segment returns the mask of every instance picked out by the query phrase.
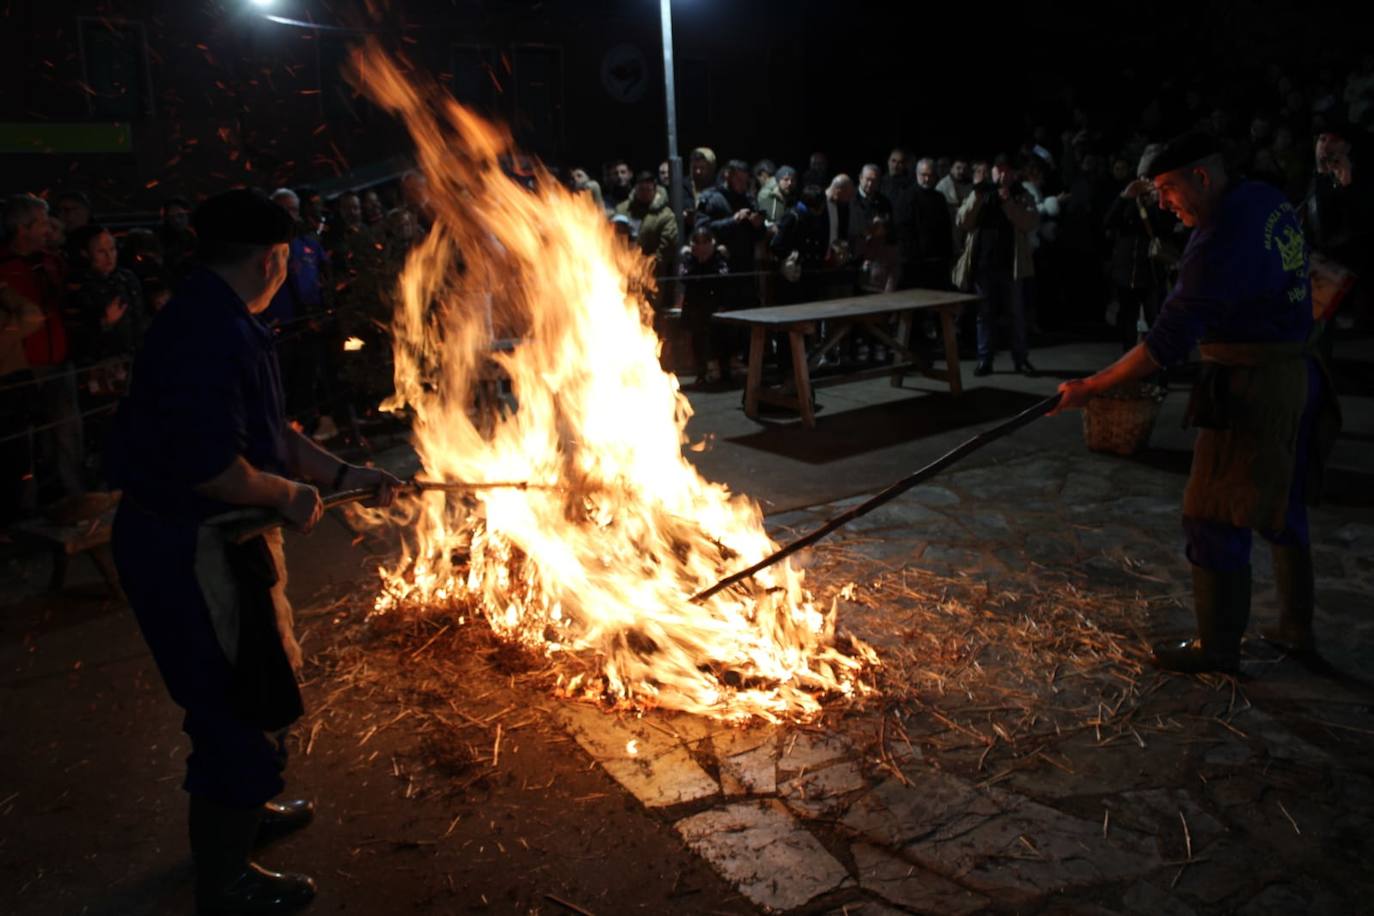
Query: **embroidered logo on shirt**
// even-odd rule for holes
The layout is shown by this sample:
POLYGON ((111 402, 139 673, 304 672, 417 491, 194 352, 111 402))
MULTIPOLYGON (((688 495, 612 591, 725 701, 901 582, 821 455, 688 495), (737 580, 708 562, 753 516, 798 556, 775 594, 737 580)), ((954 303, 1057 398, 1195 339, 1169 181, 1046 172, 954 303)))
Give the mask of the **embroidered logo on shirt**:
POLYGON ((1287 272, 1294 272, 1303 271, 1305 266, 1305 247, 1304 240, 1300 232, 1295 227, 1291 226, 1286 227, 1281 237, 1276 239, 1280 254, 1283 270, 1287 272))

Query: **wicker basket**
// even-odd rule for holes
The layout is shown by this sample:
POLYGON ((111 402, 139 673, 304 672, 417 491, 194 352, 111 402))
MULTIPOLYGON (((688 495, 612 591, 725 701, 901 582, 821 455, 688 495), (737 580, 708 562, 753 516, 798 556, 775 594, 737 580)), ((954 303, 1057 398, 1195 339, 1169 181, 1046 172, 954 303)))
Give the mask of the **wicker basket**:
POLYGON ((1119 387, 1089 400, 1083 412, 1083 426, 1085 443, 1091 450, 1122 455, 1133 455, 1147 444, 1159 414, 1166 390, 1151 383, 1119 387))

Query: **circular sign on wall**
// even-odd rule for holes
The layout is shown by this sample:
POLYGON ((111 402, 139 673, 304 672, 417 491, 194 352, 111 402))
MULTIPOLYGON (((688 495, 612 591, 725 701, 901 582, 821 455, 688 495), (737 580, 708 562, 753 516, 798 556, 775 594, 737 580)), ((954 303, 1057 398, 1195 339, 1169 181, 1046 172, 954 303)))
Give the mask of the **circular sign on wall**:
POLYGON ((628 104, 640 101, 647 91, 650 76, 647 62, 643 53, 636 45, 620 44, 609 49, 603 57, 601 65, 601 80, 604 88, 612 98, 619 102, 628 104))

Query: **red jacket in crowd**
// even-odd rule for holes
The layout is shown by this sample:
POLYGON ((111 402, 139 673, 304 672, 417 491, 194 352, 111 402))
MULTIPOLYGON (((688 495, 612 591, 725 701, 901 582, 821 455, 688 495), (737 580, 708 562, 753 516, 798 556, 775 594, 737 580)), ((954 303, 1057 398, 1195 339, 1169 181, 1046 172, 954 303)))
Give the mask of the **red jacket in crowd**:
POLYGON ((56 366, 66 362, 68 357, 68 341, 61 314, 63 290, 63 270, 57 258, 46 252, 38 252, 25 256, 14 254, 6 244, 0 247, 0 284, 5 284, 14 292, 35 304, 42 312, 45 320, 41 328, 24 339, 25 354, 30 367, 56 366))

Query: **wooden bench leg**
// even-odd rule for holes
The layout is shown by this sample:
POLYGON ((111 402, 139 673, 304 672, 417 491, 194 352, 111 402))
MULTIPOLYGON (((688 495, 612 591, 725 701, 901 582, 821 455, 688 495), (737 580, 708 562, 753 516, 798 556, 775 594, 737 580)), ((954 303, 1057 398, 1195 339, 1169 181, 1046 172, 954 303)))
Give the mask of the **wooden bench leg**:
POLYGON ((962 382, 956 329, 955 310, 947 308, 940 308, 940 315, 948 381, 951 392, 956 395, 962 394, 962 382))
POLYGON ((69 562, 69 558, 64 548, 59 545, 53 548, 51 552, 52 562, 52 570, 49 582, 49 590, 53 592, 60 592, 64 586, 69 562))
POLYGON ((808 428, 815 428, 815 423, 811 387, 809 380, 809 368, 805 344, 805 332, 791 329, 789 336, 793 364, 794 382, 797 393, 799 408, 804 425, 808 428))
POLYGON ((747 370, 745 397, 745 415, 752 419, 757 418, 759 411, 759 395, 762 379, 766 339, 766 329, 760 325, 755 325, 751 329, 749 360, 747 370))
MULTIPOLYGON (((910 338, 913 320, 911 312, 901 312, 898 318, 898 325, 894 339, 909 353, 910 349, 910 338)), ((897 388, 901 387, 904 376, 903 371, 893 371, 890 382, 891 387, 897 388)), ((898 356, 894 354, 894 360, 898 356)))
MULTIPOLYGON (((100 544, 89 549, 89 554, 92 560, 108 589, 111 597, 117 600, 126 600, 121 587, 117 570, 115 566, 110 548, 107 544, 100 544)), ((330 514, 338 516, 339 512, 330 514)))

